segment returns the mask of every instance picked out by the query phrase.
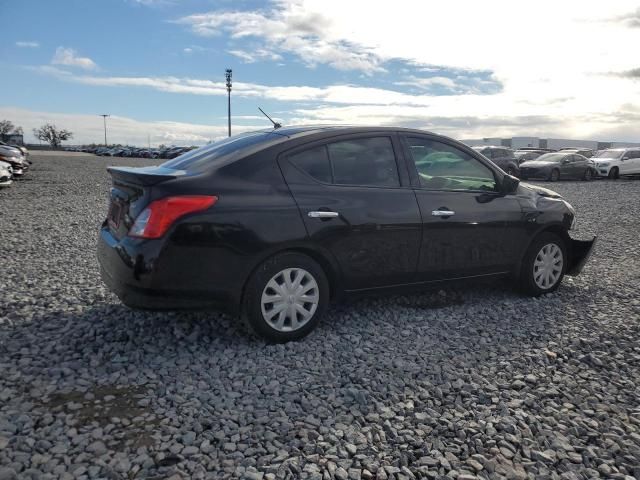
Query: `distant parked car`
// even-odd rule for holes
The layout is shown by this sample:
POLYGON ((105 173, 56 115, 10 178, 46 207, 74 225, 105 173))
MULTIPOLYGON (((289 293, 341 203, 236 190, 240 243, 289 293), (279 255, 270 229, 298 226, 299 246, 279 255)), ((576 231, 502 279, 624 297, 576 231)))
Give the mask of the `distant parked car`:
POLYGON ((593 157, 598 175, 603 177, 607 177, 613 179, 617 179, 621 176, 630 175, 640 175, 640 148, 627 148, 609 149, 600 151, 593 157))
POLYGON ((11 164, 0 160, 0 187, 5 187, 11 185, 13 180, 13 170, 11 164))
POLYGON ((507 147, 497 146, 476 146, 472 148, 477 151, 489 159, 509 175, 515 176, 519 176, 519 164, 518 160, 515 156, 513 150, 507 147))
POLYGON ((12 147, 2 145, 0 148, 0 161, 8 163, 12 166, 14 178, 15 177, 24 175, 29 168, 29 163, 24 156, 20 150, 12 147))
POLYGON ((0 141, 0 146, 4 146, 14 148, 20 150, 24 157, 28 157, 29 156, 29 152, 27 148, 23 146, 19 145, 11 145, 6 143, 2 141, 0 141))
POLYGON ((521 149, 514 152, 514 155, 520 164, 526 161, 533 160, 546 153, 549 153, 544 150, 521 149))
POLYGON ((595 153, 594 149, 579 147, 574 148, 572 147, 568 147, 566 148, 562 148, 558 150, 559 152, 568 153, 573 153, 584 156, 584 157, 589 158, 593 157, 595 153))
POLYGON ((477 152, 455 140, 418 130, 376 127, 295 127, 242 134, 211 144, 154 167, 108 167, 113 181, 108 212, 99 232, 98 255, 103 280, 128 306, 149 309, 219 307, 240 314, 257 333, 273 341, 297 340, 312 331, 330 301, 343 295, 406 289, 469 277, 507 277, 518 283, 524 292, 536 296, 556 290, 565 275, 578 274, 587 260, 595 240, 573 240, 569 233, 575 221, 575 209, 554 191, 520 183, 477 152))
POLYGON ((555 153, 548 153, 540 156, 534 160, 527 161, 520 164, 520 175, 523 180, 536 178, 551 181, 556 181, 562 179, 577 179, 590 180, 597 174, 594 162, 581 155, 560 151, 555 153))

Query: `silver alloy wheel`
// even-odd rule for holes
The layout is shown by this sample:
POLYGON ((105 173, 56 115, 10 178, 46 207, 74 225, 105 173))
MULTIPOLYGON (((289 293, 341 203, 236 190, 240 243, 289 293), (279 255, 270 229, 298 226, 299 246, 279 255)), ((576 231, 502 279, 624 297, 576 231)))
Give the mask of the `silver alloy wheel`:
POLYGON ((266 285, 263 291, 261 299, 261 308, 263 317, 268 324, 274 329, 281 332, 292 332, 301 328, 311 320, 317 308, 320 299, 317 281, 309 272, 301 268, 287 268, 273 276, 266 285))
POLYGON ((547 290, 553 287, 558 281, 561 275, 563 266, 563 253, 559 246, 554 243, 549 243, 542 247, 535 258, 533 272, 534 280, 537 286, 543 290, 547 290))

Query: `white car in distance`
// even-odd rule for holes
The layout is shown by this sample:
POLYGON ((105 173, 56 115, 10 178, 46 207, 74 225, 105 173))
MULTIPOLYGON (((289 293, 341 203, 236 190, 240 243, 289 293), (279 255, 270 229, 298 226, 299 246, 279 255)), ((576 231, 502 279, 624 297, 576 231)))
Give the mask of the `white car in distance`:
POLYGON ((13 170, 11 164, 6 162, 0 161, 0 187, 5 187, 11 185, 13 180, 13 170))
POLYGON ((625 175, 640 175, 640 148, 617 148, 598 151, 591 159, 594 163, 599 176, 615 179, 625 175))

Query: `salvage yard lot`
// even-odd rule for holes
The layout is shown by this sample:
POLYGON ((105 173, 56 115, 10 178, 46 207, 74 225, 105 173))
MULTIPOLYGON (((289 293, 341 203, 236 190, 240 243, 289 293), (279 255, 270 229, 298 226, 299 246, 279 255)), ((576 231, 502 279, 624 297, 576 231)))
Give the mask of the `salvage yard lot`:
POLYGON ((111 159, 80 154, 35 153, 28 176, 0 194, 0 478, 266 478, 355 479, 380 478, 640 478, 640 219, 640 181, 561 182, 548 186, 564 195, 578 213, 577 236, 599 235, 599 244, 581 276, 567 279, 556 293, 537 299, 525 298, 499 284, 453 287, 417 295, 370 298, 332 306, 317 330, 298 344, 270 345, 248 336, 230 317, 214 313, 155 313, 130 311, 106 290, 99 277, 95 250, 98 227, 106 214, 109 182, 106 165, 152 165, 155 160, 111 159))

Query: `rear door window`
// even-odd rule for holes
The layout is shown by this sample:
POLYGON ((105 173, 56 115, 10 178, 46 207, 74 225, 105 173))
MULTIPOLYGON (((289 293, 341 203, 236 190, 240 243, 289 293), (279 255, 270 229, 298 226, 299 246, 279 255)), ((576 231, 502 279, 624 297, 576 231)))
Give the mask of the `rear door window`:
POLYGON ((326 147, 323 145, 318 147, 312 148, 289 156, 289 160, 300 169, 315 179, 321 182, 328 183, 332 183, 332 174, 326 147))
POLYGON ((342 141, 328 144, 327 148, 333 172, 333 183, 337 184, 384 187, 399 187, 400 183, 396 161, 391 139, 387 137, 375 137, 371 138, 361 138, 342 141))

